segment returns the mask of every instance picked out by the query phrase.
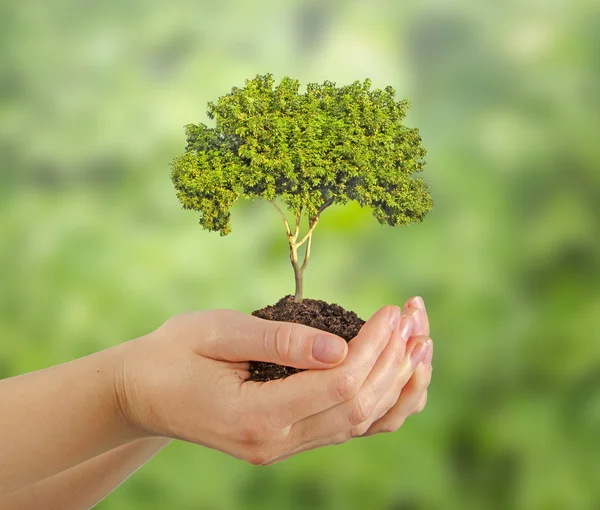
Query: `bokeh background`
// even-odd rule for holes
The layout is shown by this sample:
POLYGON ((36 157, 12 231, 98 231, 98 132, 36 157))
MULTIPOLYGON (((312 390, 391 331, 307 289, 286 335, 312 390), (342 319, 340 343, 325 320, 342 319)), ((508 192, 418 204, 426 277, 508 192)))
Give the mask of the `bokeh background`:
POLYGON ((195 213, 181 211, 169 179, 169 162, 184 146, 183 124, 206 121, 206 104, 259 73, 296 77, 303 83, 330 80, 343 84, 370 77, 377 88, 389 85, 413 101, 407 124, 419 127, 429 153, 425 178, 431 185, 436 207, 421 225, 394 229, 380 226, 368 211, 353 206, 328 209, 317 229, 305 281, 306 295, 338 303, 366 318, 379 307, 419 293, 427 301, 436 348, 434 376, 427 411, 408 420, 399 432, 308 452, 269 468, 255 468, 217 452, 186 444, 172 444, 99 506, 100 510, 149 509, 255 510, 274 509, 389 510, 468 509, 580 510, 600 507, 600 3, 590 0, 520 1, 262 0, 164 1, 150 0, 0 0, 0 377, 7 377, 78 357, 151 331, 170 316, 187 310, 225 307, 251 312, 294 290, 281 220, 267 203, 239 203, 233 211, 233 233, 224 239, 200 229, 195 213))

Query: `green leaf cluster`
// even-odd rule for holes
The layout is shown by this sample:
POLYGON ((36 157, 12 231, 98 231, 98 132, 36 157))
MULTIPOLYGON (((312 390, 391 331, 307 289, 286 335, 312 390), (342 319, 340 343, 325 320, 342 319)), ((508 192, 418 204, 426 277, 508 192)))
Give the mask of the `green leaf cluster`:
POLYGON ((230 208, 239 197, 273 200, 278 196, 293 214, 315 218, 324 207, 354 200, 362 206, 370 206, 379 223, 394 226, 421 221, 433 205, 426 183, 414 176, 423 170, 425 152, 417 129, 402 125, 409 105, 407 100, 396 101, 393 87, 371 90, 370 79, 339 87, 327 80, 322 84, 310 83, 302 94, 297 80, 285 76, 277 86, 271 73, 247 80, 243 88, 234 87, 229 94, 208 105, 208 116, 216 122, 214 129, 203 124, 186 125, 187 145, 184 153, 176 157, 172 164, 172 179, 183 208, 201 212, 200 224, 205 228, 225 235, 230 232, 230 208))

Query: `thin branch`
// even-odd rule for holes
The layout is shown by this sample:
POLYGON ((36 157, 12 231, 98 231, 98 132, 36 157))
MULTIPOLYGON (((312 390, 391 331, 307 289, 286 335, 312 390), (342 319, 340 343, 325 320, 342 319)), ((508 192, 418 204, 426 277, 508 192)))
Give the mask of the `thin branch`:
POLYGON ((288 237, 292 235, 291 232, 289 224, 287 218, 281 209, 275 202, 274 200, 269 200, 270 203, 274 206, 281 216, 285 225, 288 237))
POLYGON ((309 259, 312 237, 312 233, 308 238, 308 240, 304 257, 304 260, 301 269, 303 272, 306 267, 309 259))
POLYGON ((325 202, 324 203, 319 209, 317 212, 317 216, 319 216, 325 209, 333 204, 334 199, 332 198, 331 198, 325 202))
POLYGON ((301 218, 301 211, 297 213, 296 217, 295 230, 293 236, 293 237, 294 242, 297 238, 299 233, 301 218))
POLYGON ((308 231, 303 238, 296 246, 299 247, 303 245, 311 236, 314 229, 318 222, 318 216, 313 217, 311 223, 310 227, 308 231))
POLYGON ((308 239, 310 243, 312 233, 319 220, 320 215, 325 209, 333 204, 334 199, 330 199, 325 202, 317 212, 317 215, 309 219, 309 223, 310 227, 306 234, 298 244, 297 242, 297 247, 302 246, 308 239))

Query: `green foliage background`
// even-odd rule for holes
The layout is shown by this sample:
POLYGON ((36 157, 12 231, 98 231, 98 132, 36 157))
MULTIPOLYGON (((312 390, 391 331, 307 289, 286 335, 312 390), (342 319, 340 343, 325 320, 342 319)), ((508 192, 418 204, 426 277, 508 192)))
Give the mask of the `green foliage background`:
POLYGON ((268 468, 251 467, 217 452, 185 444, 173 444, 99 506, 103 509, 371 509, 375 510, 476 509, 595 509, 600 507, 600 148, 600 3, 589 0, 477 2, 409 1, 159 1, 0 0, 0 378, 72 359, 148 332, 170 316, 184 310, 225 307, 251 312, 292 291, 293 281, 281 220, 267 203, 240 203, 233 208, 232 235, 222 238, 199 228, 196 213, 181 211, 169 178, 169 161, 183 149, 183 124, 206 121, 206 103, 258 73, 295 76, 302 83, 330 80, 344 84, 369 77, 378 88, 390 85, 413 102, 406 124, 418 127, 429 153, 424 175, 436 204, 422 225, 386 229, 356 205, 328 209, 314 236, 312 260, 305 277, 306 296, 337 302, 366 318, 379 307, 421 293, 428 303, 436 346, 434 379, 426 412, 410 419, 400 432, 313 451, 268 468))

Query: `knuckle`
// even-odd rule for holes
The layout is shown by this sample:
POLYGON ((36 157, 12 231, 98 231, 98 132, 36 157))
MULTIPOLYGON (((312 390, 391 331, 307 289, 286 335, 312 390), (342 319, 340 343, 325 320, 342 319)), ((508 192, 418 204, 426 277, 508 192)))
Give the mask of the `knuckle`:
POLYGON ((292 342, 293 338, 292 331, 292 324, 283 322, 278 324, 274 332, 274 339, 273 343, 275 348, 275 354, 282 362, 291 361, 293 354, 292 342))
POLYGON ((345 434, 347 433, 344 433, 336 435, 332 439, 330 444, 337 445, 343 444, 347 442, 351 439, 351 435, 345 434))
POLYGON ((392 433, 397 431, 399 427, 391 423, 389 423, 381 426, 380 431, 383 433, 392 433))
POLYGON ((270 455, 266 451, 257 449, 253 449, 245 453, 244 460, 250 464, 256 466, 263 466, 268 464, 272 459, 270 455))
POLYGON ((240 440, 243 444, 253 446, 262 444, 263 436, 263 428, 254 423, 247 423, 242 426, 239 435, 240 440))
POLYGON ((217 348, 223 323, 229 323, 233 321, 233 315, 239 313, 233 310, 223 309, 197 311, 181 314, 173 318, 177 331, 186 331, 193 330, 201 334, 203 340, 202 344, 210 351, 217 348))
POLYGON ((193 312, 199 314, 212 314, 216 317, 221 319, 224 318, 233 318, 241 313, 236 310, 225 308, 218 308, 211 311, 205 311, 193 312))
POLYGON ((235 315, 239 313, 234 310, 228 309, 214 309, 210 310, 191 312, 189 315, 190 320, 201 322, 205 322, 209 326, 213 327, 224 322, 229 322, 233 320, 235 315))
POLYGON ((426 405, 427 401, 427 396, 425 395, 419 403, 414 409, 411 413, 412 414, 416 414, 421 413, 424 409, 426 405))
POLYGON ((405 357, 405 349, 404 345, 397 345, 392 348, 392 352, 391 354, 396 365, 400 365, 404 363, 405 357))
POLYGON ((393 390, 395 394, 397 401, 400 396, 407 393, 411 388, 406 386, 411 382, 411 372, 407 369, 404 366, 399 372, 394 381, 393 386, 393 390))
POLYGON ((355 438, 363 436, 369 429, 371 425, 371 423, 370 422, 366 422, 352 428, 351 431, 351 437, 355 438))
POLYGON ((274 462, 283 452, 286 443, 284 438, 281 434, 271 430, 267 427, 259 427, 255 425, 247 427, 243 430, 242 437, 240 443, 242 454, 240 458, 250 464, 258 466, 265 466, 274 462))
POLYGON ((349 418, 350 423, 354 426, 359 425, 363 423, 368 420, 370 416, 373 411, 374 406, 370 399, 365 396, 359 394, 358 396, 353 399, 350 411, 349 418))
POLYGON ((357 396, 360 388, 360 384, 356 377, 352 375, 347 372, 343 372, 341 377, 337 380, 334 393, 334 398, 336 401, 343 402, 353 399, 357 396))
POLYGON ((380 431, 384 433, 392 433, 398 431, 404 423, 404 419, 400 419, 402 420, 397 420, 389 422, 386 423, 381 425, 380 431))

